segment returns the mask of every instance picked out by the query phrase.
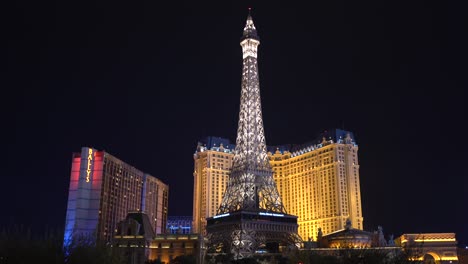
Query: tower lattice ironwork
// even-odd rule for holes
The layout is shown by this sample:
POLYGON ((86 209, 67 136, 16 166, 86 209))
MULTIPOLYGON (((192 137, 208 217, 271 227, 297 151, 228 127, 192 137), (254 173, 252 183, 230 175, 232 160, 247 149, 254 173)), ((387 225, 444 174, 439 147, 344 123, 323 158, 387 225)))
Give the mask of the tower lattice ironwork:
POLYGON ((216 216, 207 219, 207 232, 212 247, 223 248, 226 253, 229 249, 237 259, 252 255, 258 250, 278 253, 279 248, 295 245, 302 241, 297 234, 297 217, 287 214, 273 178, 273 171, 268 159, 266 147, 261 107, 260 90, 257 61, 257 52, 260 41, 251 16, 249 13, 240 44, 243 51, 243 61, 242 84, 238 127, 234 160, 228 184, 216 216))

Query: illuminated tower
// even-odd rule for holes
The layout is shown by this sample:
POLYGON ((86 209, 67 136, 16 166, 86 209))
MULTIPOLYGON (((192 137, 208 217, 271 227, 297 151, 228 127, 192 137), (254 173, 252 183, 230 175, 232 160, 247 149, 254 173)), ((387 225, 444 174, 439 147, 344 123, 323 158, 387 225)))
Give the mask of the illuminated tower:
POLYGON ((227 187, 216 215, 207 219, 207 231, 211 247, 232 252, 236 259, 250 256, 258 250, 277 253, 285 246, 291 246, 301 241, 297 233, 297 216, 287 215, 273 179, 273 171, 270 165, 266 148, 261 108, 260 91, 257 62, 257 49, 260 42, 252 18, 249 13, 240 44, 243 51, 243 68, 239 118, 235 152, 232 168, 227 187))

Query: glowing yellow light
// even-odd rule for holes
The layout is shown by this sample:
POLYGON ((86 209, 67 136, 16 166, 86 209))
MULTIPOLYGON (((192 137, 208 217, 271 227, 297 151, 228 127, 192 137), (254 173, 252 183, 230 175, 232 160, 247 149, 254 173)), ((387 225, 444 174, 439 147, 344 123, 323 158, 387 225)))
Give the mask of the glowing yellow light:
POLYGON ((449 238, 445 239, 416 239, 415 242, 444 242, 451 241, 455 242, 456 240, 453 238, 449 238))
POLYGON ((458 261, 458 257, 456 256, 445 256, 440 258, 442 259, 440 260, 446 261, 450 261, 450 260, 454 261, 458 261))
MULTIPOLYGON (((415 239, 414 242, 454 242, 456 241, 455 238, 448 238, 444 239, 415 239)), ((407 239, 403 239, 401 243, 405 243, 409 241, 407 239)))
MULTIPOLYGON (((454 261, 458 261, 458 257, 456 256, 445 256, 441 257, 437 256, 435 257, 440 258, 440 260, 446 261, 450 261, 450 260, 454 261)), ((424 260, 424 256, 420 256, 422 257, 416 257, 410 258, 412 260, 417 261, 415 260, 422 261, 424 260)))
POLYGON ((91 149, 89 149, 88 156, 87 171, 86 182, 89 182, 90 180, 90 176, 91 168, 93 157, 92 158, 93 150, 91 149))

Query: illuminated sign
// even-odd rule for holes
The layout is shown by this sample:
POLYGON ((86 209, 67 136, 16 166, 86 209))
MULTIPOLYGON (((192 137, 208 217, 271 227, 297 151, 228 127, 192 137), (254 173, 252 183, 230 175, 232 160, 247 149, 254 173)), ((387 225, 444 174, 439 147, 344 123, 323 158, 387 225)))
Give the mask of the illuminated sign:
POLYGON ((269 213, 260 212, 259 215, 272 216, 276 216, 283 217, 284 215, 283 214, 269 213))
POLYGON ((87 172, 86 181, 87 182, 91 181, 90 180, 90 176, 92 163, 93 157, 93 150, 91 149, 89 149, 88 156, 87 161, 88 159, 86 174, 87 172))
POLYGON ((224 213, 226 214, 222 214, 213 216, 214 219, 228 216, 231 214, 227 213, 224 213))

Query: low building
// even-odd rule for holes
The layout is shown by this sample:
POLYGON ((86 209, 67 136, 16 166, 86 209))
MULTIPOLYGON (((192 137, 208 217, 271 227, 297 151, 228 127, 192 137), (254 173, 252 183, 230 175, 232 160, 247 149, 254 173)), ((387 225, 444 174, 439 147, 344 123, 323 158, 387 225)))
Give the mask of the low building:
POLYGON ((455 233, 421 233, 417 234, 404 234, 394 240, 396 244, 406 250, 411 251, 411 257, 415 260, 425 261, 423 263, 434 263, 438 264, 451 263, 458 263, 457 248, 457 243, 455 233))
POLYGON ((323 236, 320 227, 318 232, 317 241, 317 247, 322 248, 371 248, 392 246, 394 245, 392 241, 387 242, 384 237, 382 227, 379 226, 377 231, 371 232, 366 231, 358 229, 352 227, 350 219, 347 219, 345 228, 323 236))
POLYGON ((192 255, 196 258, 200 257, 201 240, 201 236, 197 234, 159 234, 161 235, 156 235, 150 245, 150 249, 149 260, 158 260, 164 263, 169 263, 178 256, 187 255, 192 255))
POLYGON ((372 255, 390 259, 397 257, 403 257, 410 260, 417 261, 421 261, 426 264, 449 264, 459 263, 459 259, 460 251, 457 247, 457 242, 454 233, 434 233, 404 234, 394 240, 392 235, 387 241, 384 236, 382 228, 379 225, 378 230, 371 232, 361 230, 353 228, 348 219, 345 229, 340 230, 323 236, 319 228, 316 242, 312 241, 304 242, 304 246, 303 251, 307 251, 311 254, 323 256, 334 256, 340 258, 358 257, 364 258, 372 255))
POLYGON ((127 264, 143 264, 148 260, 158 260, 164 263, 169 263, 178 256, 187 255, 192 255, 198 260, 202 259, 202 251, 203 245, 201 235, 195 234, 183 234, 179 233, 173 234, 155 234, 152 229, 149 218, 145 213, 137 212, 132 212, 127 215, 126 219, 118 223, 117 233, 114 237, 112 247, 125 258, 127 264))
MULTIPOLYGON (((460 263, 457 254, 457 241, 454 233, 434 233, 404 234, 394 240, 392 235, 385 241, 382 227, 378 227, 376 231, 370 232, 353 228, 349 220, 348 220, 344 229, 323 236, 319 230, 317 241, 304 242, 304 246, 301 250, 317 255, 326 256, 334 256, 340 258, 362 257, 376 255, 390 259, 401 254, 410 259, 430 264, 451 264, 460 263)), ((143 212, 130 212, 124 221, 119 222, 116 235, 113 240, 113 247, 125 257, 128 264, 143 264, 148 260, 158 260, 164 263, 169 263, 178 256, 187 255, 193 255, 198 263, 202 263, 205 241, 200 234, 155 234, 150 223, 150 218, 143 212)))
POLYGON ((371 232, 353 228, 349 219, 345 223, 345 228, 325 235, 323 235, 320 228, 315 242, 311 240, 304 242, 304 246, 301 250, 306 259, 314 259, 319 262, 321 257, 323 261, 327 261, 327 257, 334 257, 340 259, 344 263, 351 263, 360 260, 366 259, 370 261, 376 258, 386 259, 390 261, 404 253, 401 247, 395 246, 392 235, 387 242, 384 236, 382 227, 378 226, 378 230, 371 232))
POLYGON ((112 247, 125 259, 127 264, 143 264, 150 257, 150 247, 155 235, 151 225, 148 215, 140 212, 130 212, 124 221, 119 222, 117 229, 117 233, 114 237, 112 247))

